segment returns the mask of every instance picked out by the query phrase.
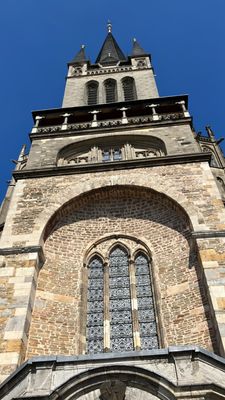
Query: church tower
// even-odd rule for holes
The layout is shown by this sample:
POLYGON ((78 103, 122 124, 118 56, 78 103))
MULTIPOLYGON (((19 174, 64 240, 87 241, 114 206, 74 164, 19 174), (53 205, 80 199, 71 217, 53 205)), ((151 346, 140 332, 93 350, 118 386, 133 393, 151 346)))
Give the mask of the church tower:
POLYGON ((150 56, 134 38, 131 55, 126 57, 112 34, 112 27, 109 22, 107 35, 94 64, 87 58, 84 45, 69 63, 62 108, 33 111, 34 125, 30 133, 31 147, 28 155, 23 147, 13 174, 12 182, 1 208, 0 221, 0 379, 0 399, 78 400, 114 400, 217 399, 225 398, 225 209, 224 157, 212 130, 207 126, 207 136, 195 132, 188 108, 188 95, 161 97, 158 92, 150 56))

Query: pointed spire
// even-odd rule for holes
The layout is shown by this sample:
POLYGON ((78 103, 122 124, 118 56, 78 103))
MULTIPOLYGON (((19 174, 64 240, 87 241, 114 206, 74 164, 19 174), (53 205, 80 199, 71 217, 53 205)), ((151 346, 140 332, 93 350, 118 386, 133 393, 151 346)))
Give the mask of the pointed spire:
POLYGON ((127 59, 120 48, 112 34, 112 25, 110 21, 108 21, 107 25, 107 29, 108 33, 101 49, 96 60, 96 63, 105 64, 115 64, 120 61, 126 61, 127 59))
POLYGON ((147 54, 145 50, 140 46, 135 37, 133 40, 132 56, 142 56, 147 54))
POLYGON ((70 64, 79 63, 87 62, 87 59, 85 53, 85 45, 82 45, 81 48, 70 63, 70 64))

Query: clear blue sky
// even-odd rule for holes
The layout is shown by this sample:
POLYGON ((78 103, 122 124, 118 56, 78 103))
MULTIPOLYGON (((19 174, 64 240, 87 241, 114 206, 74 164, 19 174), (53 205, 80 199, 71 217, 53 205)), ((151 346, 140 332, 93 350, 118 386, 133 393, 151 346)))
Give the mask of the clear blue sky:
POLYGON ((94 60, 106 35, 106 23, 109 18, 113 25, 113 33, 124 52, 128 54, 131 49, 131 39, 135 36, 146 51, 151 53, 160 95, 189 94, 189 109, 194 118, 195 129, 204 131, 204 126, 210 124, 219 138, 225 133, 224 129, 225 53, 224 49, 225 35, 225 0, 138 0, 95 0, 1 0, 0 11, 0 52, 1 56, 0 75, 1 142, 0 153, 0 202, 6 190, 6 180, 10 179, 13 164, 9 161, 16 158, 23 143, 29 144, 28 134, 32 127, 31 110, 60 107, 62 99, 67 68, 66 64, 79 49, 81 44, 85 44, 87 54, 94 60))

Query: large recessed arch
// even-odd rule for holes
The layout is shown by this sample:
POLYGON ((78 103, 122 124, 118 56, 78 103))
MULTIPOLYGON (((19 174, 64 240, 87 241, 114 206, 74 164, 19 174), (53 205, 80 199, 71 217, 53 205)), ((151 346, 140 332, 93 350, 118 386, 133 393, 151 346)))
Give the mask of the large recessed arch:
POLYGON ((150 154, 152 150, 152 157, 154 152, 158 156, 162 156, 167 154, 165 143, 159 138, 153 135, 133 134, 128 133, 126 134, 119 134, 112 136, 99 135, 99 137, 83 140, 78 141, 70 144, 66 146, 59 150, 56 161, 57 165, 67 165, 72 160, 74 160, 80 157, 80 159, 85 161, 85 157, 87 158, 87 162, 94 162, 90 158, 90 152, 92 148, 97 148, 101 150, 105 148, 111 148, 118 147, 122 148, 128 144, 131 148, 130 152, 125 149, 124 159, 129 159, 141 156, 141 152, 149 150, 150 154))
POLYGON ((92 180, 87 179, 85 174, 78 183, 67 185, 66 190, 62 189, 56 190, 48 202, 48 207, 45 207, 36 220, 32 237, 32 243, 43 245, 43 240, 46 236, 46 232, 50 223, 65 206, 71 201, 73 201, 81 196, 91 192, 91 191, 110 187, 119 186, 139 188, 143 188, 147 190, 158 192, 159 194, 168 198, 182 210, 188 217, 193 231, 198 230, 199 227, 198 222, 199 219, 203 220, 202 216, 194 203, 190 202, 188 198, 185 194, 176 189, 176 187, 166 186, 159 180, 152 182, 149 179, 144 170, 143 173, 139 174, 137 178, 141 178, 141 185, 136 183, 133 178, 124 174, 114 173, 113 176, 104 176, 98 177, 98 175, 92 180))
POLYGON ((45 241, 49 233, 61 218, 64 214, 65 216, 69 209, 76 209, 78 202, 82 201, 86 201, 91 196, 100 193, 114 192, 117 190, 119 190, 121 194, 126 192, 128 190, 133 191, 140 197, 144 194, 150 194, 156 199, 161 199, 163 202, 171 207, 171 210, 175 210, 186 219, 187 225, 191 232, 193 229, 193 225, 190 217, 184 207, 175 200, 163 193, 160 193, 155 190, 154 189, 136 185, 124 185, 108 185, 101 187, 92 189, 79 194, 79 195, 69 200, 64 202, 50 217, 47 222, 43 230, 42 235, 43 240, 45 241))
MULTIPOLYGON (((66 309, 70 308, 69 315, 76 315, 74 326, 75 331, 71 339, 73 343, 68 343, 68 349, 74 348, 76 353, 82 353, 72 339, 79 335, 80 319, 83 315, 81 294, 82 290, 82 270, 85 259, 85 254, 90 243, 95 243, 101 238, 116 234, 119 240, 120 235, 132 236, 143 240, 152 256, 154 273, 154 280, 157 286, 157 301, 162 309, 161 314, 166 315, 162 331, 166 333, 163 339, 163 347, 173 344, 176 339, 180 345, 192 344, 197 333, 185 337, 185 342, 179 334, 179 329, 189 328, 192 323, 194 327, 192 308, 198 304, 202 304, 198 315, 204 326, 203 336, 199 334, 199 345, 204 345, 206 340, 211 347, 211 332, 205 315, 206 299, 202 300, 201 290, 198 274, 199 266, 195 249, 191 247, 191 240, 192 223, 187 213, 180 204, 167 196, 149 188, 132 185, 109 185, 101 188, 89 190, 65 202, 51 215, 43 233, 44 249, 47 261, 42 268, 38 280, 38 296, 41 302, 43 295, 47 313, 49 308, 49 299, 56 298, 63 302, 65 296, 66 309), (178 300, 182 302, 182 315, 186 317, 179 319, 176 311, 172 312, 170 309, 178 300), (171 319, 178 319, 175 331, 167 330, 165 326, 171 326, 171 319), (60 284, 62 278, 70 284, 66 287, 60 284), (173 297, 169 305, 169 312, 166 298, 173 297), (185 292, 185 302, 181 299, 185 292), (72 307, 76 308, 75 312, 72 307)), ((31 327, 34 333, 40 317, 38 309, 34 307, 33 320, 31 327)), ((56 313, 53 329, 60 336, 56 313)), ((28 351, 29 356, 34 356, 32 345, 28 351)), ((46 355, 51 349, 51 343, 46 350, 46 355)))
MULTIPOLYGON (((113 366, 107 366, 96 368, 80 374, 77 376, 70 379, 65 383, 56 389, 50 396, 50 400, 55 400, 62 398, 65 400, 77 400, 86 398, 88 400, 89 396, 88 395, 100 388, 103 384, 118 381, 125 385, 126 389, 131 388, 137 389, 147 394, 150 394, 161 400, 172 400, 176 398, 176 386, 168 379, 163 376, 152 371, 150 371, 140 367, 123 365, 115 365, 113 366)), ((90 395, 90 400, 93 398, 90 395)), ((148 400, 147 396, 146 400, 148 400)))

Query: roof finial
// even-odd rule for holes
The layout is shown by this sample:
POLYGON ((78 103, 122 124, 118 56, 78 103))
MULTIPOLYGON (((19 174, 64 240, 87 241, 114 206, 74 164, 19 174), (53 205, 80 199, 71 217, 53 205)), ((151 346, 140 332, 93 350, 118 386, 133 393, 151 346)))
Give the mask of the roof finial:
POLYGON ((112 31, 112 25, 110 20, 108 20, 107 27, 108 33, 111 33, 112 31))

